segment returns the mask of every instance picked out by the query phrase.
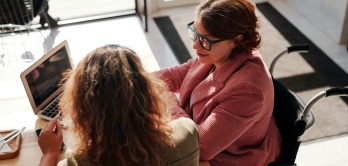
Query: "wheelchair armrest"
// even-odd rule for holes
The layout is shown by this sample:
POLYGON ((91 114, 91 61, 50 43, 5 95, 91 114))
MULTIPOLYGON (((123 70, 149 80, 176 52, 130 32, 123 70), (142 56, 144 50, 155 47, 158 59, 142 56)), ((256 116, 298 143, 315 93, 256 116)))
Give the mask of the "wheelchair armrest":
MULTIPOLYGON (((302 111, 302 113, 303 113, 306 106, 304 102, 302 100, 297 94, 290 90, 288 91, 291 93, 298 103, 302 111)), ((309 112, 307 116, 307 119, 306 130, 310 128, 314 124, 315 120, 314 116, 312 112, 309 112)))

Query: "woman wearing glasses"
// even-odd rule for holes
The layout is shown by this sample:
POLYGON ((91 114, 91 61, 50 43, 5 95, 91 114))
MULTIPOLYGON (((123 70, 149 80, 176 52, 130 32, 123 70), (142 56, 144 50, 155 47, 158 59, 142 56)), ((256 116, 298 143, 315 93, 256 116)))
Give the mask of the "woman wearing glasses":
POLYGON ((180 102, 174 97, 170 98, 172 102, 172 114, 178 117, 190 117, 195 121, 200 135, 200 161, 208 161, 210 165, 266 165, 271 162, 276 161, 280 153, 281 137, 272 115, 274 96, 273 86, 271 77, 258 50, 261 44, 261 38, 258 32, 258 20, 255 14, 255 5, 245 0, 204 0, 197 8, 194 22, 188 23, 188 33, 193 42, 193 47, 196 51, 197 57, 181 65, 157 71, 156 74, 166 81, 171 91, 180 93, 180 102))

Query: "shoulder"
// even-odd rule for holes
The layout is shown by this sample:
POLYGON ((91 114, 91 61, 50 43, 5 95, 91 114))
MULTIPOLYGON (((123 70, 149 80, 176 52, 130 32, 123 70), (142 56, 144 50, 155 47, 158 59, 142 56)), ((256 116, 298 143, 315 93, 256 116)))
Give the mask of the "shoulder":
POLYGON ((92 166, 92 164, 87 161, 83 160, 80 158, 72 154, 73 153, 66 152, 66 156, 68 157, 60 161, 57 165, 58 166, 77 166, 81 165, 86 166, 92 166))
POLYGON ((173 132, 175 135, 179 133, 175 132, 177 130, 182 130, 186 133, 195 133, 197 132, 195 122, 191 119, 190 118, 186 118, 182 117, 183 118, 179 118, 174 120, 170 122, 169 121, 169 125, 173 128, 173 132))
POLYGON ((198 165, 199 159, 199 135, 195 124, 191 119, 182 117, 175 120, 169 123, 172 128, 172 139, 174 140, 175 144, 175 148, 169 152, 167 160, 166 165, 176 166, 177 165, 198 165))
MULTIPOLYGON (((228 81, 229 79, 231 85, 228 87, 235 87, 232 85, 238 85, 238 83, 243 84, 243 86, 258 87, 262 89, 267 91, 272 88, 273 89, 271 76, 268 70, 267 66, 264 62, 259 51, 258 50, 254 50, 251 54, 243 53, 245 54, 240 54, 238 55, 240 59, 244 59, 245 60, 240 60, 241 63, 235 67, 236 69, 232 71, 231 75, 228 75, 228 81)), ((233 61, 229 61, 230 65, 231 65, 235 62, 233 61)), ((228 71, 228 66, 223 66, 227 69, 224 69, 228 71)))
POLYGON ((179 118, 170 122, 170 126, 172 127, 172 137, 176 144, 176 147, 184 146, 189 145, 193 148, 199 147, 199 135, 194 121, 189 118, 182 117, 180 118, 179 118))
POLYGON ((64 159, 58 162, 57 166, 68 166, 67 158, 64 159))

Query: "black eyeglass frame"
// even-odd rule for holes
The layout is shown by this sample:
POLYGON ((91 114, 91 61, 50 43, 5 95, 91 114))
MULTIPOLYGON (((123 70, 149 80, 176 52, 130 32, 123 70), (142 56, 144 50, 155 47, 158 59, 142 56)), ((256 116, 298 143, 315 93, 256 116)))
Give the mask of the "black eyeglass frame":
POLYGON ((208 51, 210 51, 213 44, 218 43, 222 41, 226 40, 228 39, 222 39, 224 38, 216 40, 211 40, 207 38, 206 37, 199 34, 195 31, 191 25, 193 25, 194 21, 190 22, 188 25, 187 23, 187 28, 193 32, 196 36, 197 37, 194 39, 191 40, 194 42, 198 39, 197 38, 200 38, 207 40, 205 41, 208 41, 209 45, 209 49, 205 48, 202 43, 202 40, 199 39, 199 44, 200 42, 201 47, 208 51))

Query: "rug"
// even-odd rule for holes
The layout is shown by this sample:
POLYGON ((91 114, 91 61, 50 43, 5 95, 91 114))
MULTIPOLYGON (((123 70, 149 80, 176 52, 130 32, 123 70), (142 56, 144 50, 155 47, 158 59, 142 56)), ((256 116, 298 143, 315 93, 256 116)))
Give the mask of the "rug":
MULTIPOLYGON (((336 86, 344 86, 348 85, 348 75, 339 67, 321 50, 276 10, 271 4, 265 2, 256 4, 257 8, 256 13, 259 18, 261 26, 259 30, 262 37, 262 45, 260 49, 266 64, 269 65, 272 59, 278 53, 290 45, 307 43, 310 48, 309 53, 293 53, 283 56, 277 63, 273 75, 287 87, 299 95, 304 102, 306 103, 314 96, 321 91, 329 87, 336 86)), ((315 123, 303 136, 303 141, 306 142, 332 137, 345 134, 348 134, 348 106, 348 97, 330 97, 321 100, 314 105, 311 110, 315 117, 315 123)), ((160 31, 180 63, 185 63, 188 59, 196 56, 192 46, 192 42, 187 35, 187 23, 191 22, 194 18, 194 7, 192 10, 167 16, 161 16, 153 18, 160 31)))

